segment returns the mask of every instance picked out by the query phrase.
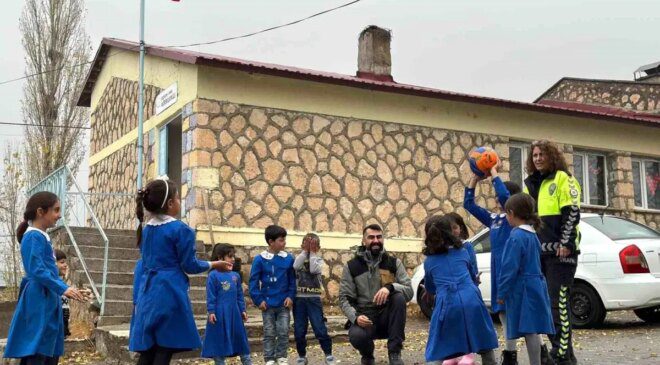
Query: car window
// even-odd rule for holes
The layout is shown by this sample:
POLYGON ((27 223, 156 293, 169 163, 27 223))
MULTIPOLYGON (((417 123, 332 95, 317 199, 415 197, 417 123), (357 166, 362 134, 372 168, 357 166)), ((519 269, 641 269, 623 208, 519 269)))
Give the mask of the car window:
POLYGON ((490 235, 489 235, 488 231, 486 231, 478 237, 474 239, 471 241, 476 254, 483 253, 487 253, 491 251, 490 235))
POLYGON ((660 238, 660 233, 648 227, 633 221, 617 217, 609 216, 599 217, 601 216, 583 218, 582 221, 587 223, 608 237, 613 240, 637 239, 644 238, 652 238, 650 239, 660 238))

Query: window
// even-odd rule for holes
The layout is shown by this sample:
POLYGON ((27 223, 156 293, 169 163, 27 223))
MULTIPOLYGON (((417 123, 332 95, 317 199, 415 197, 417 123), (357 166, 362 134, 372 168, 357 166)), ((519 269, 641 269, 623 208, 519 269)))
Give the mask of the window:
POLYGON ((512 144, 509 148, 509 159, 510 165, 509 180, 518 184, 522 189, 524 179, 527 175, 525 170, 527 157, 529 152, 529 147, 525 145, 519 144, 512 144))
POLYGON ((660 238, 660 234, 647 226, 622 218, 609 216, 584 217, 582 220, 598 230, 609 238, 613 240, 638 239, 655 239, 660 238))
POLYGON ((635 204, 636 207, 651 209, 660 209, 660 193, 657 188, 660 181, 660 162, 656 160, 633 159, 632 163, 633 181, 635 204))
POLYGON ((604 155, 594 153, 582 152, 575 152, 573 155, 574 175, 581 187, 581 198, 583 204, 607 206, 607 188, 605 176, 606 176, 606 159, 604 155))
POLYGON ((485 229, 480 232, 476 238, 474 236, 471 240, 475 253, 487 253, 491 251, 491 247, 489 229, 485 229))

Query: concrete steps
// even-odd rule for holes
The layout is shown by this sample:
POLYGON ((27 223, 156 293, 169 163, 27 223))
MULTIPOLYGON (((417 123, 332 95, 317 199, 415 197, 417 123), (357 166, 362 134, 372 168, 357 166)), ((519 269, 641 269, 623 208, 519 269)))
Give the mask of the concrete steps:
MULTIPOLYGON (((98 327, 95 331, 95 339, 98 351, 104 356, 125 364, 134 364, 138 355, 128 350, 128 344, 129 328, 127 324, 98 327)), ((251 350, 252 352, 262 350, 263 344, 263 326, 261 314, 258 310, 252 308, 248 310, 249 318, 245 325, 251 350)), ((327 326, 334 343, 343 342, 347 340, 347 332, 344 328, 346 318, 342 316, 327 316, 327 326)), ((200 350, 177 353, 174 358, 192 358, 200 356, 200 350)), ((197 317, 197 326, 200 335, 203 339, 206 323, 206 318, 197 317)), ((291 319, 291 327, 289 333, 289 338, 290 346, 294 346, 295 341, 293 334, 293 319, 291 319)), ((311 341, 316 338, 310 328, 307 338, 311 341)))

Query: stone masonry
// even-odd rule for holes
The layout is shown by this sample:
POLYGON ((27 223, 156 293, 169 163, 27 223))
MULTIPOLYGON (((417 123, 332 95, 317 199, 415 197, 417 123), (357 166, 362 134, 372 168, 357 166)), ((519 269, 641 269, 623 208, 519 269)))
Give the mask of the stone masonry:
MULTIPOLYGON (((457 211, 466 214, 462 207, 463 191, 471 176, 466 158, 467 152, 478 145, 492 145, 504 159, 508 159, 508 138, 450 131, 431 128, 264 108, 207 100, 196 100, 184 115, 184 127, 190 125, 184 137, 183 173, 185 186, 181 189, 189 224, 193 227, 207 222, 202 195, 209 192, 209 221, 221 226, 263 228, 273 223, 300 231, 357 233, 367 224, 377 223, 383 226, 388 236, 421 236, 424 222, 430 215, 457 211)), ((479 203, 491 209, 497 205, 491 187, 487 187, 477 199, 479 203)), ((477 220, 470 220, 472 230, 479 227, 477 220)), ((505 162, 504 175, 509 170, 505 162)))

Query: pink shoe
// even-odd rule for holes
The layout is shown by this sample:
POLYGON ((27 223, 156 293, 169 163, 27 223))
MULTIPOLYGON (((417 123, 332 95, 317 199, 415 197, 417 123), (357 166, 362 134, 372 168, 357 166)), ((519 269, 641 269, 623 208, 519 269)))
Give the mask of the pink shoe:
POLYGON ((465 354, 458 363, 457 365, 475 365, 475 354, 465 354))
POLYGON ((459 363, 460 357, 455 358, 442 361, 442 365, 458 365, 459 363))

